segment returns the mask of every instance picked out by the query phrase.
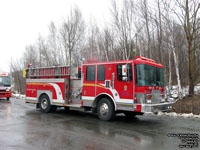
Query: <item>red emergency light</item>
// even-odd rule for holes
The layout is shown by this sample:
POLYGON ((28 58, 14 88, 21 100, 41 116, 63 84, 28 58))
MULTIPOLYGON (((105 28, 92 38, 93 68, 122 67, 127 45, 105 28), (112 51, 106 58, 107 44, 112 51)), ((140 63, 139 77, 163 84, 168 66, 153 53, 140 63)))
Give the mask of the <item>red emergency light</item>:
POLYGON ((6 73, 1 73, 0 76, 8 76, 8 74, 6 73))
POLYGON ((138 56, 134 59, 137 60, 142 60, 151 62, 155 63, 155 61, 151 59, 145 58, 147 57, 138 56))
POLYGON ((33 64, 27 64, 27 66, 29 69, 32 65, 33 64))

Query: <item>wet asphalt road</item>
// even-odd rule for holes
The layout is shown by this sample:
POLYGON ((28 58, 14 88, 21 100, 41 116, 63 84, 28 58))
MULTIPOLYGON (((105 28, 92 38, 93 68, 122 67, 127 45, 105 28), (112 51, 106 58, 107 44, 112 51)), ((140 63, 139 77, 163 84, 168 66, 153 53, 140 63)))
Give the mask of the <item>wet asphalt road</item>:
MULTIPOLYGON (((13 98, 9 101, 0 99, 0 150, 58 150, 63 149, 86 150, 147 150, 164 150, 164 149, 168 150, 181 149, 177 146, 181 144, 181 140, 176 137, 167 137, 168 133, 195 133, 200 134, 200 119, 185 118, 177 118, 166 116, 144 115, 131 119, 127 119, 122 115, 117 116, 116 120, 112 122, 105 122, 98 119, 97 116, 89 113, 85 113, 78 111, 65 112, 62 108, 57 111, 58 112, 45 114, 40 111, 35 109, 35 105, 31 104, 25 104, 23 100, 13 98)), ((195 149, 200 149, 200 148, 192 148, 195 149)))

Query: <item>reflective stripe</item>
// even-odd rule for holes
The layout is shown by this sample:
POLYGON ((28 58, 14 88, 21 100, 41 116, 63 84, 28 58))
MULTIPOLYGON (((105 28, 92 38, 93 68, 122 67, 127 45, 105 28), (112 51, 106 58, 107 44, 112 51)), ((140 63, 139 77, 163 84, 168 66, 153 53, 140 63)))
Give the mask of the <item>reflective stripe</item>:
POLYGON ((104 86, 97 84, 84 83, 83 85, 86 86, 94 86, 102 88, 106 88, 104 86))
POLYGON ((33 97, 26 97, 26 100, 32 100, 37 101, 37 98, 33 97))
POLYGON ((63 104, 65 103, 64 100, 54 99, 52 100, 52 104, 56 103, 63 104))
POLYGON ((118 105, 133 105, 133 103, 115 103, 118 105))
POLYGON ((120 103, 133 104, 133 99, 118 99, 117 98, 116 103, 120 103))
POLYGON ((26 79, 26 81, 27 83, 34 82, 32 83, 36 82, 40 82, 45 83, 54 82, 61 83, 65 81, 65 79, 63 78, 59 79, 26 79))
POLYGON ((83 96, 82 95, 82 100, 87 100, 94 101, 95 97, 83 96))

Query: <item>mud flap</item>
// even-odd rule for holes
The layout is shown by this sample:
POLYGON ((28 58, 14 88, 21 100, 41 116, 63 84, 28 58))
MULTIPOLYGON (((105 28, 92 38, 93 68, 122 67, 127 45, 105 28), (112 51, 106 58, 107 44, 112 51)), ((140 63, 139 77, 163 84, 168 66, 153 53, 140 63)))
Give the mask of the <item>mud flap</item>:
POLYGON ((40 108, 40 104, 38 103, 36 103, 36 109, 39 109, 40 108))

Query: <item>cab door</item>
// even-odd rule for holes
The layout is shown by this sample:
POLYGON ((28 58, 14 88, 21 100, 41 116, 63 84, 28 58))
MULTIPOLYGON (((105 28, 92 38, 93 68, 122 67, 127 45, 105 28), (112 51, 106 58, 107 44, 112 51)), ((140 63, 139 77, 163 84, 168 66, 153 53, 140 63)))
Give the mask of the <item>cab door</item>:
POLYGON ((120 103, 129 104, 133 104, 133 70, 132 72, 133 63, 126 63, 124 64, 116 64, 116 72, 117 76, 116 74, 115 84, 115 88, 119 95, 120 99, 120 103))
POLYGON ((94 99, 96 95, 96 83, 95 85, 96 81, 96 65, 87 65, 83 66, 83 72, 84 74, 83 79, 83 83, 82 98, 84 100, 89 100, 87 101, 93 100, 94 100, 94 99))

